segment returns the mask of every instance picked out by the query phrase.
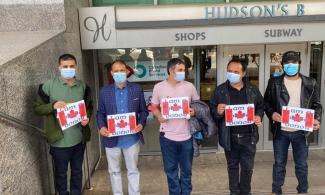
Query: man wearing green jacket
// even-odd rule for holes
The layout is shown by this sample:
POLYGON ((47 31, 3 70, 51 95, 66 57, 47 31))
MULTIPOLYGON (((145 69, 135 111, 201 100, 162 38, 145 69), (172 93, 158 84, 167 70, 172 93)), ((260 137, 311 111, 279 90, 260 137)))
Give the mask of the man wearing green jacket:
POLYGON ((60 195, 81 195, 82 185, 82 166, 85 147, 86 143, 90 138, 90 129, 88 125, 92 109, 90 89, 83 81, 76 79, 75 75, 77 64, 76 58, 70 54, 64 54, 59 57, 59 66, 60 76, 57 76, 47 81, 39 87, 38 96, 34 103, 34 108, 36 113, 46 117, 45 123, 45 127, 47 139, 50 145, 50 153, 54 159, 55 175, 55 186, 59 194, 60 195), (83 119, 80 123, 68 128, 63 131, 61 128, 57 118, 57 114, 56 109, 65 108, 67 104, 76 102, 84 99, 86 105, 87 115, 87 119, 83 119), (67 188, 67 171, 69 162, 70 164, 71 171, 70 188, 70 194, 67 188))

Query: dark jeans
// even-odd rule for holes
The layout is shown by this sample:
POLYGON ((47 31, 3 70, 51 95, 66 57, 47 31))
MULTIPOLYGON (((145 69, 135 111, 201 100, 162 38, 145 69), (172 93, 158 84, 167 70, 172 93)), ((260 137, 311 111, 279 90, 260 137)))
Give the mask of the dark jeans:
POLYGON ((70 185, 70 195, 81 195, 82 187, 82 167, 85 145, 80 143, 72 147, 62 148, 54 147, 50 147, 50 153, 52 156, 54 161, 55 175, 55 186, 59 195, 69 195, 69 192, 67 190, 67 174, 68 164, 70 163, 71 172, 70 185))
POLYGON ((231 143, 231 151, 225 151, 225 157, 226 155, 228 169, 229 185, 230 195, 251 195, 251 180, 253 172, 254 164, 254 160, 256 152, 256 144, 251 144, 251 134, 247 133, 245 134, 232 134, 231 143), (240 166, 240 175, 239 172, 239 164, 240 166))
POLYGON ((307 162, 308 154, 308 144, 305 136, 303 131, 289 132, 281 131, 279 136, 273 140, 274 158, 275 159, 273 167, 273 176, 272 191, 277 194, 282 194, 282 187, 284 183, 286 171, 286 167, 288 154, 288 149, 291 142, 293 155, 295 166, 295 173, 298 180, 298 184, 297 189, 298 193, 307 193, 308 189, 308 166, 307 162))
POLYGON ((167 176, 168 185, 169 189, 169 195, 190 195, 192 190, 191 178, 192 174, 193 147, 193 143, 192 139, 187 140, 178 142, 179 141, 173 141, 168 139, 164 137, 162 132, 160 136, 160 141, 162 156, 163 158, 164 170, 167 176))

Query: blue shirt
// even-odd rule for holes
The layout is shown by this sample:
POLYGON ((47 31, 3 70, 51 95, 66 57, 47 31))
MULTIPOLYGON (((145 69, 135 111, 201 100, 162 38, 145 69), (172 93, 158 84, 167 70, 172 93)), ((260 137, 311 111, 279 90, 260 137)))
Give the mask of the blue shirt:
MULTIPOLYGON (((115 94, 117 113, 119 114, 124 113, 128 113, 128 96, 127 83, 125 87, 121 89, 115 86, 115 94)), ((115 147, 119 147, 125 149, 130 147, 135 144, 139 141, 139 137, 137 135, 133 134, 132 135, 128 135, 120 136, 118 138, 117 146, 115 147)))

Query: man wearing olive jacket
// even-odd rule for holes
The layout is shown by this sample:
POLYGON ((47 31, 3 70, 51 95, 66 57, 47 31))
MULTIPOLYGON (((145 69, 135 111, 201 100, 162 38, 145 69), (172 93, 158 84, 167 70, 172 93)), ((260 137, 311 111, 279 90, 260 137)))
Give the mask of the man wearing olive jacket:
POLYGON ((60 76, 57 76, 47 81, 39 87, 38 96, 34 102, 34 109, 37 114, 46 117, 45 124, 46 136, 50 146, 50 153, 53 157, 55 170, 55 187, 59 195, 81 195, 82 187, 82 166, 84 153, 86 142, 90 140, 90 129, 88 125, 92 110, 90 89, 83 81, 76 79, 75 74, 77 65, 76 58, 70 54, 64 54, 59 57, 59 64, 60 76), (65 108, 67 104, 76 102, 84 99, 86 105, 87 115, 87 119, 84 119, 79 123, 62 131, 58 121, 56 109, 65 108), (70 193, 67 188, 67 171, 69 163, 71 168, 70 193))

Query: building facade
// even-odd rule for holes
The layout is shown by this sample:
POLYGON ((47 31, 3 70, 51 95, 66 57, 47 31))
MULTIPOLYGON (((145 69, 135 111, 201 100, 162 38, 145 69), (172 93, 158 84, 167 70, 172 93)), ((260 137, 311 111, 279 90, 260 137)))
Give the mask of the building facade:
MULTIPOLYGON (((150 102, 150 98, 154 84, 166 78, 166 62, 172 57, 179 57, 184 59, 189 69, 187 79, 195 85, 202 100, 208 102, 214 90, 215 86, 225 81, 226 65, 229 59, 235 56, 245 59, 248 65, 247 79, 256 85, 263 94, 266 88, 268 80, 277 71, 281 70, 281 61, 282 53, 289 50, 299 51, 302 60, 301 73, 315 78, 320 86, 322 103, 324 104, 324 71, 323 67, 324 59, 323 53, 324 49, 325 11, 320 8, 325 6, 324 1, 286 1, 282 2, 272 1, 261 2, 257 1, 171 1, 167 0, 120 1, 93 0, 93 8, 79 8, 79 17, 82 47, 85 50, 91 50, 97 55, 94 59, 95 78, 98 82, 96 86, 97 94, 100 87, 107 83, 108 67, 112 61, 118 58, 123 59, 135 70, 135 74, 129 80, 143 85, 148 105, 150 102)), ((146 144, 142 148, 143 153, 159 152, 158 129, 159 124, 151 115, 144 131, 146 144)), ((269 120, 265 117, 263 125, 259 130, 260 138, 257 149, 264 150, 272 150, 272 137, 270 133, 269 120)), ((325 147, 323 130, 315 132, 309 137, 312 147, 325 147)), ((215 138, 203 142, 203 147, 208 151, 215 148, 218 144, 215 138)))

